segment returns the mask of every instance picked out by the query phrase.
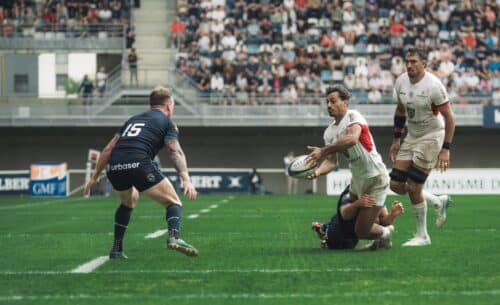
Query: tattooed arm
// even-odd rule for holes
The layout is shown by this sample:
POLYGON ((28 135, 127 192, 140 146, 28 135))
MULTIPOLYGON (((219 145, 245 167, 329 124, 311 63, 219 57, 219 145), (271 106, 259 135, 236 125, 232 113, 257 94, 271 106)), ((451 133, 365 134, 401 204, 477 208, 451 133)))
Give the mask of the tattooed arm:
POLYGON ((168 155, 172 162, 181 179, 184 189, 184 194, 191 200, 195 199, 197 195, 196 191, 190 180, 188 171, 186 158, 184 153, 177 139, 166 139, 165 143, 167 150, 168 155))

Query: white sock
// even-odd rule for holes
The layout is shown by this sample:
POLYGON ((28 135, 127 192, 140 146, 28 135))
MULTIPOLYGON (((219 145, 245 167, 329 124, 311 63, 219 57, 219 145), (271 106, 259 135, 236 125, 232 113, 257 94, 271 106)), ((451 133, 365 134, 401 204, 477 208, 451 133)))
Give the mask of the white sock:
POLYGON ((424 190, 423 189, 422 193, 424 197, 427 202, 432 204, 435 209, 439 208, 442 204, 442 203, 438 196, 424 190))
POLYGON ((428 235, 427 230, 426 218, 427 216, 427 206, 426 201, 424 201, 418 204, 413 204, 412 207, 413 212, 416 218, 416 226, 417 230, 416 232, 416 236, 422 237, 426 237, 428 235))
POLYGON ((386 227, 382 227, 382 236, 381 234, 380 239, 388 239, 390 236, 390 230, 386 227))

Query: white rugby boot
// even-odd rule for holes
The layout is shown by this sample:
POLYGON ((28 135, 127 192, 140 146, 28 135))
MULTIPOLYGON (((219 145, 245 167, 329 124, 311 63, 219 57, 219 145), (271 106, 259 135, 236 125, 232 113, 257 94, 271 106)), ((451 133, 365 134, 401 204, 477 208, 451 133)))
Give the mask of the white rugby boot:
POLYGON ((439 229, 440 228, 445 224, 447 217, 447 210, 448 208, 453 202, 450 196, 448 195, 441 195, 437 197, 441 200, 441 205, 436 208, 437 217, 436 218, 436 225, 439 229))
POLYGON ((428 234, 425 236, 415 236, 409 240, 402 244, 403 247, 423 246, 427 246, 431 245, 431 240, 428 234))

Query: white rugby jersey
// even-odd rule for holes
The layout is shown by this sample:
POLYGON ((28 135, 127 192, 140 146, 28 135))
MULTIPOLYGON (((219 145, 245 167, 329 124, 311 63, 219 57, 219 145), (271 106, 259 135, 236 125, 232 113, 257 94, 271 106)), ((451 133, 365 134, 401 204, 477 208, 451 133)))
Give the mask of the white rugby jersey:
POLYGON ((380 155, 377 151, 367 123, 364 117, 357 110, 349 110, 337 126, 334 120, 326 129, 324 133, 324 141, 326 146, 334 143, 340 138, 346 134, 348 127, 354 124, 359 124, 362 130, 358 142, 353 146, 339 153, 345 157, 349 162, 349 166, 351 170, 353 179, 360 179, 374 177, 382 174, 387 175, 387 171, 380 155))
POLYGON ((427 134, 441 130, 445 128, 444 120, 437 108, 441 105, 446 104, 449 100, 445 87, 438 78, 429 72, 425 72, 425 76, 416 84, 411 83, 406 71, 397 78, 393 93, 394 100, 404 105, 406 113, 408 125, 408 132, 410 136, 417 138, 427 134))

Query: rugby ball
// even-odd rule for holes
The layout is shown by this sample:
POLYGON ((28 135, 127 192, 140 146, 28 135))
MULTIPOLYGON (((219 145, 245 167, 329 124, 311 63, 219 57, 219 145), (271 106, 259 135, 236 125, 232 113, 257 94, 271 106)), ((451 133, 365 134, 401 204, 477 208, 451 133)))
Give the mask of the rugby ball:
POLYGON ((288 175, 292 177, 299 178, 304 178, 308 176, 313 173, 316 168, 316 166, 309 166, 306 162, 307 155, 302 155, 297 157, 289 164, 289 165, 287 169, 288 175))

